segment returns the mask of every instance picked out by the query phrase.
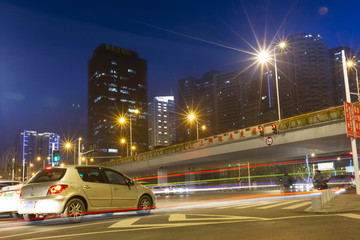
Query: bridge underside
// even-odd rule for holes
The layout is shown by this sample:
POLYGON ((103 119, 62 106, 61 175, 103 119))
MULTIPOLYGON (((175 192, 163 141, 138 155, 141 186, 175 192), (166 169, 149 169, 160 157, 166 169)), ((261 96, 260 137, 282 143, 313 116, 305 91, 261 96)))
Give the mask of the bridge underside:
POLYGON ((267 146, 265 140, 267 136, 263 137, 256 137, 236 142, 220 144, 216 146, 194 149, 187 151, 131 163, 125 163, 114 167, 132 176, 150 175, 155 173, 160 168, 166 168, 170 172, 178 170, 182 171, 186 168, 199 168, 204 169, 216 167, 223 167, 229 164, 252 164, 285 161, 299 159, 305 159, 305 156, 314 153, 318 157, 336 156, 347 155, 351 149, 350 140, 346 135, 345 126, 345 122, 335 122, 331 124, 321 125, 304 129, 284 132, 279 135, 272 135, 273 143, 271 146, 267 146))

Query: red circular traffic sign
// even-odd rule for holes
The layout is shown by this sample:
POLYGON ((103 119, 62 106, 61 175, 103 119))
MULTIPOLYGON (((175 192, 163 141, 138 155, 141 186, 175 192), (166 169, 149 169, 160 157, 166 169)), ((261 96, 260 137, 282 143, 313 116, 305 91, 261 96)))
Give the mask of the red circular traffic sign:
POLYGON ((267 137, 266 140, 266 144, 269 146, 273 144, 273 138, 271 137, 267 137))

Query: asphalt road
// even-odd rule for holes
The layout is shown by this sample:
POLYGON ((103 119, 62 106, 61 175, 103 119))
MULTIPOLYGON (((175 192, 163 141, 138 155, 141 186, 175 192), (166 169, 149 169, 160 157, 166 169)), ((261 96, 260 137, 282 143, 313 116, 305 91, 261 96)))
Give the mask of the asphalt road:
POLYGON ((147 216, 137 216, 135 212, 117 213, 112 216, 101 214, 84 217, 81 223, 74 224, 64 223, 63 219, 50 219, 42 222, 29 224, 23 221, 15 221, 0 215, 0 239, 54 239, 73 240, 125 239, 129 240, 152 239, 204 239, 208 240, 215 239, 287 239, 358 239, 360 232, 360 214, 351 213, 335 214, 316 214, 304 213, 305 209, 311 206, 311 194, 283 196, 273 192, 236 192, 227 193, 200 194, 188 196, 158 197, 158 208, 147 216))

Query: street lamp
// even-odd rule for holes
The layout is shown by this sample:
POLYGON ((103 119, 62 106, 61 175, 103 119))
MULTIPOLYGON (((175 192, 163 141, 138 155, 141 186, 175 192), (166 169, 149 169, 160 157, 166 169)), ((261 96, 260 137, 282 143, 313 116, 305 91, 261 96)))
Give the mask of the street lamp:
MULTIPOLYGON (((69 150, 71 150, 73 146, 72 147, 72 143, 68 142, 65 144, 65 148, 69 150)), ((75 144, 74 149, 74 165, 76 165, 76 146, 75 148, 76 144, 75 142, 74 146, 75 144)))
POLYGON ((274 46, 274 61, 275 75, 276 81, 275 79, 276 87, 277 97, 278 113, 278 117, 279 121, 281 120, 280 103, 279 94, 279 90, 278 77, 277 70, 276 53, 276 47, 280 47, 282 50, 286 45, 286 43, 285 42, 281 42, 280 44, 274 46))
MULTIPOLYGON (((45 157, 43 160, 43 169, 45 169, 45 157)), ((41 156, 37 157, 37 161, 40 162, 41 161, 41 157, 39 157, 41 156)))
MULTIPOLYGON (((351 147, 353 154, 354 172, 355 176, 356 190, 356 194, 359 195, 360 195, 360 185, 359 166, 357 150, 356 138, 352 137, 350 137, 351 141, 351 147)), ((348 74, 346 66, 347 65, 345 55, 345 50, 342 50, 341 52, 343 69, 344 81, 345 90, 346 102, 351 103, 350 91, 348 79, 348 74)))
MULTIPOLYGON (((133 151, 132 147, 133 145, 132 134, 132 114, 134 113, 136 115, 140 113, 141 112, 137 109, 135 109, 131 111, 130 110, 129 108, 130 113, 129 116, 130 135, 130 147, 131 145, 130 152, 131 157, 133 152, 132 149, 133 151)), ((126 121, 127 120, 123 117, 122 116, 119 120, 120 124, 124 124, 126 121)))
POLYGON ((358 101, 360 101, 360 96, 359 85, 358 78, 358 74, 357 70, 356 65, 353 61, 347 61, 347 63, 346 63, 349 68, 351 67, 351 68, 355 69, 356 78, 356 82, 357 90, 358 101))
POLYGON ((199 124, 197 120, 196 121, 196 116, 192 113, 191 112, 188 116, 188 118, 190 122, 195 121, 196 123, 197 138, 197 142, 199 139, 199 129, 198 124, 199 124))
POLYGON ((82 138, 80 136, 78 139, 78 164, 81 165, 81 144, 80 146, 82 138))
MULTIPOLYGON (((279 90, 278 77, 277 68, 276 53, 276 49, 277 47, 282 49, 286 47, 286 43, 284 42, 282 42, 274 46, 273 50, 274 60, 275 78, 276 90, 277 98, 278 114, 278 118, 280 122, 281 120, 280 101, 279 96, 279 90)), ((265 51, 261 51, 258 55, 258 61, 262 64, 266 63, 266 62, 270 61, 270 58, 269 53, 268 53, 265 51)))
POLYGON ((124 138, 122 138, 121 141, 122 144, 126 144, 127 158, 128 156, 128 144, 124 138))

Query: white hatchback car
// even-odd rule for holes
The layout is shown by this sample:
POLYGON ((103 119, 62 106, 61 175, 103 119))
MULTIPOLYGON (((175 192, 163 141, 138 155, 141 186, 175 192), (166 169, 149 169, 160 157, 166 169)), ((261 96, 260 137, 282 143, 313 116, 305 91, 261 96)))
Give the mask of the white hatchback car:
POLYGON ((155 208, 155 204, 156 198, 152 191, 138 183, 129 177, 111 168, 99 166, 67 166, 63 167, 46 168, 40 171, 27 182, 22 188, 18 213, 23 215, 25 219, 29 221, 36 220, 42 220, 51 215, 60 215, 63 217, 68 217, 73 222, 79 221, 81 215, 88 214, 94 212, 111 212, 136 210, 139 215, 149 214, 151 210, 155 208))
POLYGON ((21 192, 21 188, 23 185, 21 182, 20 184, 7 186, 0 189, 0 213, 2 214, 7 213, 5 214, 10 214, 15 218, 22 218, 22 216, 21 215, 17 213, 18 209, 18 206, 21 192))

